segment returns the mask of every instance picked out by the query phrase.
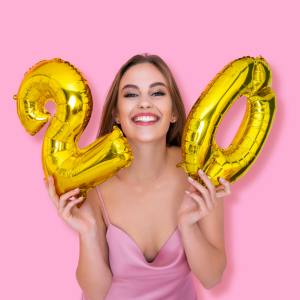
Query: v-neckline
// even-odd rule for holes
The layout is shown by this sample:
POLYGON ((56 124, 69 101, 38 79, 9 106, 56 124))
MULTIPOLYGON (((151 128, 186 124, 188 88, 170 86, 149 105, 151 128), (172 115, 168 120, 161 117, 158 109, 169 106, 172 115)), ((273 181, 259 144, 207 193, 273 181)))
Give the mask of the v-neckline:
MULTIPOLYGON (((118 226, 111 223, 109 216, 107 215, 108 220, 108 224, 106 224, 107 228, 106 236, 107 236, 109 228, 114 228, 118 230, 126 236, 131 242, 135 247, 145 263, 149 264, 154 264, 168 243, 175 235, 175 233, 178 233, 179 229, 179 228, 178 224, 160 248, 156 255, 155 255, 154 259, 149 262, 145 256, 141 249, 135 240, 124 230, 118 226)), ((98 194, 101 199, 99 200, 102 202, 103 208, 106 211, 103 213, 107 214, 106 207, 106 206, 103 199, 101 190, 96 186, 96 190, 98 194)))
POLYGON ((118 230, 126 236, 132 243, 138 251, 138 252, 141 256, 146 264, 154 264, 157 260, 160 255, 165 248, 168 243, 175 235, 178 231, 178 224, 175 228, 163 244, 160 248, 156 255, 154 256, 153 260, 149 261, 147 259, 141 249, 138 245, 136 241, 124 230, 118 226, 113 224, 114 223, 109 222, 108 226, 107 224, 107 229, 106 236, 110 227, 111 229, 112 227, 118 230))

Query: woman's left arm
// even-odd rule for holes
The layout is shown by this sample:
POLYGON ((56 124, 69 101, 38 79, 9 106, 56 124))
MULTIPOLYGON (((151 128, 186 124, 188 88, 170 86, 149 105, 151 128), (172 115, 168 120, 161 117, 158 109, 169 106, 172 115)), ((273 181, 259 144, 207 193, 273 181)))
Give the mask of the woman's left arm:
POLYGON ((213 287, 220 282, 224 270, 226 266, 226 257, 224 237, 224 210, 223 197, 230 194, 230 183, 224 179, 220 179, 221 185, 216 188, 206 174, 201 170, 198 172, 206 187, 189 177, 187 178, 191 184, 189 191, 186 192, 178 212, 178 223, 185 251, 190 268, 194 275, 200 280, 204 287, 208 289, 213 287))

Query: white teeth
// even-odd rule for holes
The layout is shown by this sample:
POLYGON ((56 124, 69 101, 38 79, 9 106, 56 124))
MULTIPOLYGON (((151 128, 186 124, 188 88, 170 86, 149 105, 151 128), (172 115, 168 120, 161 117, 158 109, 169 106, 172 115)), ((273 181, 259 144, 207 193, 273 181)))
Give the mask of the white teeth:
POLYGON ((138 116, 134 118, 135 123, 136 121, 147 122, 155 121, 159 118, 152 116, 138 116))

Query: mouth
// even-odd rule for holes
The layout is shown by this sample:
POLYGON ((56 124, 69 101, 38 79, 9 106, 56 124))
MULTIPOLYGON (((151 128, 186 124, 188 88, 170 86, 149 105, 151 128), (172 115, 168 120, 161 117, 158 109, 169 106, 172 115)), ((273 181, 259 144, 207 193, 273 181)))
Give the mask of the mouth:
POLYGON ((136 124, 136 125, 143 126, 153 125, 157 123, 160 119, 159 117, 155 115, 151 115, 143 116, 139 115, 141 116, 138 116, 131 118, 132 122, 136 124))

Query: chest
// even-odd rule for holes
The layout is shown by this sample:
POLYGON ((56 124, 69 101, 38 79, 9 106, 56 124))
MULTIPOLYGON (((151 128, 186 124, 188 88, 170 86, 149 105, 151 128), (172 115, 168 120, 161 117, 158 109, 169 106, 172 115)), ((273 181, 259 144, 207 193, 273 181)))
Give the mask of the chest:
POLYGON ((161 182, 156 185, 140 187, 136 186, 134 187, 111 183, 100 187, 110 221, 112 223, 128 235, 148 260, 152 260, 159 252, 162 247, 175 230, 177 226, 177 213, 184 195, 184 191, 187 187, 187 180, 184 178, 176 177, 171 180, 166 180, 161 182))
POLYGON ((155 234, 155 226, 165 225, 163 227, 175 225, 175 217, 183 196, 185 187, 180 180, 176 182, 163 183, 157 186, 139 187, 115 185, 111 185, 110 187, 101 188, 106 207, 112 223, 125 226, 125 227, 134 231, 134 228, 139 227, 144 232, 150 234, 154 230, 153 234, 155 234))

